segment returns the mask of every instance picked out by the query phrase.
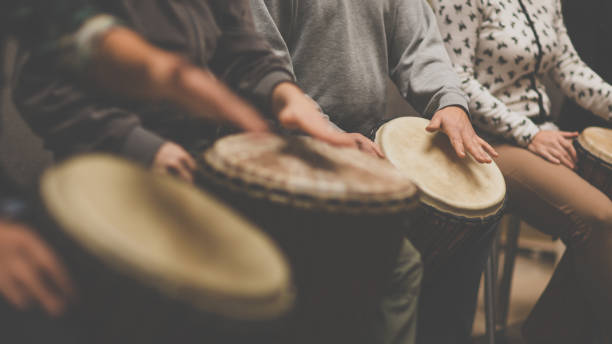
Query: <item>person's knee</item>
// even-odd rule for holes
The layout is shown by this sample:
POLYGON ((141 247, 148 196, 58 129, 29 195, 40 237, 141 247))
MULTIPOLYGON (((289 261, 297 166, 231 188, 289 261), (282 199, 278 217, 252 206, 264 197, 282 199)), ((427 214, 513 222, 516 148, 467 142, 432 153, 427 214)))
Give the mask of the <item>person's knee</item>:
POLYGON ((612 207, 605 208, 599 209, 593 212, 593 225, 594 229, 608 230, 612 235, 612 207))

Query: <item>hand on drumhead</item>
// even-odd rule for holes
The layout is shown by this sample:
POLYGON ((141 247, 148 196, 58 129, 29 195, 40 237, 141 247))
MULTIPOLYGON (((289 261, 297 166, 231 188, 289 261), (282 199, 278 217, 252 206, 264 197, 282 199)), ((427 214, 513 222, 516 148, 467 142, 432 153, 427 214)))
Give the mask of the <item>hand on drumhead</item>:
POLYGON ((449 106, 438 111, 434 115, 429 125, 426 129, 431 132, 440 131, 444 132, 448 137, 458 156, 461 158, 466 158, 466 150, 473 156, 475 160, 481 163, 492 163, 491 157, 497 157, 498 155, 494 148, 476 134, 474 130, 467 114, 462 108, 454 106, 449 106))
POLYGON ((359 148, 355 138, 333 127, 328 120, 324 118, 318 105, 310 98, 305 95, 298 87, 291 83, 285 82, 277 86, 273 93, 273 109, 281 125, 288 129, 301 131, 315 138, 337 146, 359 148))
POLYGON ((37 304, 48 314, 53 317, 62 315, 68 305, 75 297, 75 290, 66 270, 52 251, 32 232, 24 226, 11 223, 0 222, 0 293, 11 304, 19 310, 24 311, 37 304))
POLYGON ((344 134, 352 138, 356 142, 358 149, 364 152, 377 157, 384 159, 385 155, 377 144, 363 135, 359 133, 348 133, 344 134))
POLYGON ((532 152, 557 165, 562 164, 571 169, 575 169, 578 158, 577 153, 572 143, 573 138, 578 137, 579 133, 574 132, 550 131, 545 130, 538 132, 527 148, 532 152))
POLYGON ((195 160, 191 156, 191 155, 180 146, 171 142, 167 142, 160 147, 154 159, 152 168, 154 172, 176 176, 190 183, 193 183, 193 173, 197 167, 195 160))

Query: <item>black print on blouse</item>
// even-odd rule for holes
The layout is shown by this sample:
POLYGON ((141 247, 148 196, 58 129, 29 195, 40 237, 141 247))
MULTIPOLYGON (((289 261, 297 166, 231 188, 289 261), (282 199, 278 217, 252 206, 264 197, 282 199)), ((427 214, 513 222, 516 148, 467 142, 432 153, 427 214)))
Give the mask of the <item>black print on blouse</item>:
MULTIPOLYGON (((522 0, 518 0, 518 1, 531 29, 535 38, 535 42, 538 49, 536 56, 536 60, 535 67, 533 72, 530 76, 531 82, 531 88, 535 91, 538 96, 539 115, 536 120, 539 122, 543 122, 547 116, 546 111, 544 107, 543 96, 539 90, 537 89, 536 78, 537 73, 539 72, 543 57, 543 51, 542 47, 537 30, 535 29, 535 25, 522 0)), ((531 4, 531 0, 527 1, 531 4)), ((525 49, 529 52, 531 50, 525 49)), ((523 69, 526 71, 529 69, 523 69)))

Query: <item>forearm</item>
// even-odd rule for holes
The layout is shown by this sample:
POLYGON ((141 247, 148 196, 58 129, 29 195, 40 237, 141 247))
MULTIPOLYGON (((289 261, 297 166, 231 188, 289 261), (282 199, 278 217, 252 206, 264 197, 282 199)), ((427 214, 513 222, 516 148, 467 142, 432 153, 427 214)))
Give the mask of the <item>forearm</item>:
POLYGON ((424 0, 420 1, 400 1, 394 30, 395 34, 391 48, 392 63, 391 76, 403 97, 420 112, 429 117, 442 108, 454 105, 468 110, 468 100, 461 87, 459 80, 453 68, 441 38, 436 19, 431 9, 424 0))

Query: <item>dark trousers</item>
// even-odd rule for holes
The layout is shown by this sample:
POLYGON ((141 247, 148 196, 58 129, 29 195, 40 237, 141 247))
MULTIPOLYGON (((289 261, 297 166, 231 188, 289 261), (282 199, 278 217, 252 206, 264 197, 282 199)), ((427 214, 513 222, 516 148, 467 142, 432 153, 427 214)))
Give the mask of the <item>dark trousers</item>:
POLYGON ((435 278, 430 278, 426 269, 425 274, 425 283, 422 288, 419 308, 418 331, 417 344, 471 344, 471 335, 476 311, 479 287, 482 274, 496 231, 491 231, 483 236, 478 242, 451 258, 446 266, 437 272, 435 278))

